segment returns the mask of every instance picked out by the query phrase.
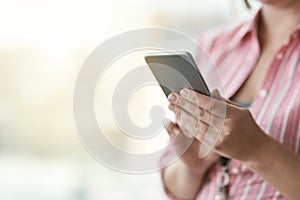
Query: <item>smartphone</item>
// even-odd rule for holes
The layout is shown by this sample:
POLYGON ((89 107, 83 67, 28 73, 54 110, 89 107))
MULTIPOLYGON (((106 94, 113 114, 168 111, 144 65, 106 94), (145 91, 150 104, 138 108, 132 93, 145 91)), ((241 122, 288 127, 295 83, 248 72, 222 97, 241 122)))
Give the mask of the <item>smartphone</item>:
POLYGON ((161 52, 157 53, 153 53, 145 55, 145 60, 153 74, 166 96, 173 92, 179 93, 182 89, 186 88, 194 90, 200 93, 205 95, 210 96, 210 93, 206 83, 197 66, 194 60, 192 55, 188 52, 161 52))

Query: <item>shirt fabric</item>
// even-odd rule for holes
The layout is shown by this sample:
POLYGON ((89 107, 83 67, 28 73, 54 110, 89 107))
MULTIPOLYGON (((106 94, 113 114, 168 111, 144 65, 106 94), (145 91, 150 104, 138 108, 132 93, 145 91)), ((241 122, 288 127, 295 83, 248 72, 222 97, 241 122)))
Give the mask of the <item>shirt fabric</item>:
MULTIPOLYGON (((253 101, 249 109, 254 119, 264 132, 282 143, 290 149, 300 155, 300 80, 300 26, 290 35, 290 39, 277 51, 270 65, 258 92, 253 101)), ((221 28, 217 31, 209 32, 201 36, 199 42, 199 47, 203 48, 215 64, 216 68, 203 63, 203 53, 201 50, 196 53, 195 58, 201 73, 207 81, 209 88, 224 88, 222 95, 228 98, 233 96, 246 80, 255 66, 260 54, 260 47, 256 30, 256 25, 261 13, 259 11, 255 17, 233 26, 221 28), (218 80, 221 76, 222 80, 218 80)), ((254 199, 285 199, 283 195, 270 185, 262 178, 251 171, 237 160, 231 160, 229 171, 230 176, 229 193, 229 199, 237 200, 254 199)), ((207 178, 197 196, 197 200, 206 200, 213 199, 217 192, 217 182, 216 178, 221 169, 217 162, 208 172, 207 178)), ((166 189, 169 199, 177 199, 170 194, 166 189)), ((172 153, 166 152, 162 159, 171 155, 172 153)))

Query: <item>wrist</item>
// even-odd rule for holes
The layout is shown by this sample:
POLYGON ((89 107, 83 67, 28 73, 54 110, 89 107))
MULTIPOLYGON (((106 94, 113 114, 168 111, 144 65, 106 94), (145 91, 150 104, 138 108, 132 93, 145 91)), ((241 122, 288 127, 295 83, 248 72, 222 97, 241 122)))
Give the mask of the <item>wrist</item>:
POLYGON ((185 164, 182 160, 177 160, 174 164, 168 167, 163 171, 162 176, 164 186, 165 190, 170 197, 170 198, 179 199, 195 199, 195 197, 199 191, 200 188, 202 183, 205 176, 205 172, 204 168, 200 170, 193 169, 185 164))
POLYGON ((248 157, 243 161, 242 161, 249 169, 253 169, 260 168, 260 166, 264 166, 264 162, 268 156, 268 152, 272 152, 271 147, 272 149, 272 143, 273 139, 262 131, 261 129, 260 131, 260 136, 253 146, 252 150, 248 157))
POLYGON ((182 171, 183 171, 187 174, 192 175, 190 176, 202 177, 204 176, 209 167, 206 165, 202 163, 197 164, 199 165, 190 166, 182 161, 183 160, 178 160, 178 165, 182 171))

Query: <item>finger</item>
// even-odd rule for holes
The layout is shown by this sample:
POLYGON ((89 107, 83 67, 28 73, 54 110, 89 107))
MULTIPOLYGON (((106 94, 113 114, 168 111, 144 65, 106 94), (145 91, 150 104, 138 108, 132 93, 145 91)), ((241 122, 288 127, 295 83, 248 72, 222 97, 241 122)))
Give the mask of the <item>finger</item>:
POLYGON ((183 109, 190 113, 195 117, 198 118, 198 117, 203 115, 204 113, 204 109, 189 101, 183 98, 179 95, 176 94, 175 97, 176 95, 176 101, 172 102, 173 103, 183 109))
POLYGON ((178 95, 174 92, 173 92, 168 95, 168 99, 170 103, 174 103, 176 100, 178 95))
POLYGON ((177 134, 178 136, 179 131, 179 127, 174 123, 167 119, 164 122, 164 126, 167 131, 169 135, 170 139, 173 139, 177 134))
POLYGON ((221 95, 218 89, 213 89, 211 93, 213 97, 219 100, 225 101, 227 103, 233 106, 241 107, 240 105, 232 101, 221 96, 221 95))
MULTIPOLYGON (((212 132, 217 133, 221 133, 220 129, 219 127, 210 125, 203 121, 199 120, 188 120, 182 119, 183 123, 179 124, 179 126, 181 129, 183 128, 187 130, 195 137, 201 142, 205 141, 204 140, 204 139, 208 133, 212 134, 212 132)), ((183 115, 183 119, 184 117, 186 115, 183 115)), ((185 112, 184 110, 183 112, 185 112)))
POLYGON ((165 120, 164 126, 169 134, 170 139, 170 143, 175 151, 180 155, 186 151, 189 146, 190 146, 194 139, 193 137, 191 138, 189 138, 184 135, 184 131, 175 123, 170 121, 171 120, 165 120))
POLYGON ((196 136, 198 134, 206 133, 210 125, 211 129, 216 131, 221 132, 224 120, 215 116, 211 118, 213 120, 206 120, 210 122, 208 124, 204 119, 204 121, 195 117, 183 109, 171 103, 170 108, 174 111, 175 115, 176 121, 181 129, 186 130, 188 133, 188 137, 196 136))
POLYGON ((221 131, 216 131, 215 127, 209 125, 204 122, 200 121, 198 121, 196 126, 193 124, 189 125, 188 123, 192 122, 191 121, 187 121, 181 126, 172 122, 172 126, 170 128, 169 132, 171 132, 173 127, 177 130, 176 131, 178 130, 178 134, 173 134, 177 136, 172 137, 172 146, 176 148, 174 149, 178 152, 183 152, 180 150, 186 149, 187 146, 192 143, 193 138, 195 138, 200 142, 201 146, 205 146, 205 148, 212 148, 215 144, 221 133, 221 131), (194 132, 195 137, 193 137, 189 138, 185 136, 184 129, 187 129, 189 133, 194 132), (191 127, 197 127, 193 129, 191 127))
MULTIPOLYGON (((174 112, 175 116, 175 119, 177 123, 180 121, 180 117, 177 108, 174 106, 177 106, 173 104, 169 104, 169 106, 168 106, 170 110, 174 112)), ((193 136, 193 135, 189 133, 186 129, 182 127, 181 130, 184 135, 189 138, 193 136)))
MULTIPOLYGON (((191 107, 186 110, 185 109, 174 104, 170 104, 169 107, 175 114, 175 116, 176 120, 179 125, 182 125, 182 123, 187 123, 194 126, 199 122, 197 121, 201 121, 215 128, 216 130, 221 131, 224 124, 224 118, 214 115, 207 111, 204 111, 200 108, 194 107, 190 104, 192 103, 188 103, 191 107), (191 109, 192 107, 195 109, 191 109)), ((194 132, 191 133, 194 135, 194 132)))
POLYGON ((204 143, 206 135, 207 135, 209 129, 209 125, 204 122, 199 121, 197 125, 197 135, 196 133, 195 137, 201 144, 204 143))
POLYGON ((213 94, 215 98, 223 101, 226 101, 227 104, 226 109, 226 117, 229 118, 236 115, 236 111, 242 109, 248 109, 246 108, 245 107, 238 104, 221 96, 220 92, 216 89, 215 88, 212 92, 212 96, 213 94))
MULTIPOLYGON (((218 116, 222 118, 226 118, 227 101, 226 103, 226 101, 222 99, 218 99, 201 94, 192 90, 187 89, 183 89, 180 93, 183 99, 201 108, 206 111, 210 112, 210 113, 218 116)), ((176 98, 176 102, 178 101, 182 101, 179 103, 183 104, 186 102, 184 101, 183 101, 178 97, 174 93, 174 96, 172 96, 172 99, 176 98)), ((200 115, 202 111, 200 109, 200 115)))
POLYGON ((186 137, 193 137, 195 133, 194 134, 195 128, 191 128, 196 124, 197 119, 190 114, 183 110, 181 108, 174 104, 170 104, 169 106, 170 110, 174 111, 176 123, 178 124, 181 129, 183 129, 183 132, 186 137))
POLYGON ((199 107, 203 108, 208 110, 211 103, 211 99, 212 99, 210 96, 204 95, 192 90, 188 89, 184 89, 180 91, 181 98, 182 97, 192 103, 199 107))
MULTIPOLYGON (((173 93, 173 94, 169 96, 170 101, 171 105, 175 104, 175 105, 180 107, 180 108, 185 110, 194 116, 194 117, 199 118, 200 118, 205 115, 205 111, 204 109, 189 101, 185 99, 179 95, 175 93, 173 93)), ((173 111, 170 107, 169 105, 169 108, 173 111)), ((207 121, 206 121, 207 123, 209 122, 207 121)), ((172 105, 171 107, 173 107, 172 105)))
POLYGON ((191 123, 188 121, 187 123, 183 123, 182 126, 180 124, 179 127, 181 130, 186 129, 191 133, 193 133, 194 137, 195 138, 202 144, 208 145, 210 144, 214 144, 215 138, 218 138, 215 136, 218 136, 222 133, 219 131, 215 131, 217 130, 213 127, 209 125, 204 122, 200 121, 198 121, 196 125, 192 124, 188 124, 191 123), (209 138, 206 137, 209 136, 209 138))
POLYGON ((178 155, 181 155, 188 150, 188 149, 195 139, 196 138, 192 137, 190 138, 185 136, 183 129, 179 127, 179 132, 170 143, 175 151, 176 151, 178 155))
POLYGON ((167 119, 166 119, 164 123, 164 127, 165 127, 170 137, 170 139, 172 139, 180 134, 186 135, 185 134, 183 128, 179 127, 179 125, 178 124, 171 121, 167 119))

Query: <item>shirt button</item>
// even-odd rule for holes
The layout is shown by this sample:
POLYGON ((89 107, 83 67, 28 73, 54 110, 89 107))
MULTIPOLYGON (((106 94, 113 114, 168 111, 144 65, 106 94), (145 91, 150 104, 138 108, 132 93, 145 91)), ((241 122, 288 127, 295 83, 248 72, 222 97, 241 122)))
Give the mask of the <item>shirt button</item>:
POLYGON ((247 169, 248 168, 244 165, 242 165, 241 170, 243 172, 245 172, 247 169))
POLYGON ((233 172, 231 173, 236 175, 239 174, 240 171, 239 170, 237 167, 234 167, 234 169, 233 167, 231 171, 233 172))
POLYGON ((259 96, 263 98, 266 97, 267 93, 268 92, 264 89, 261 89, 259 92, 259 96))
POLYGON ((278 53, 276 57, 279 61, 280 60, 283 58, 283 54, 282 53, 279 53, 279 55, 278 53))
POLYGON ((223 199, 221 195, 218 194, 217 196, 216 194, 214 199, 217 200, 222 200, 223 199))

